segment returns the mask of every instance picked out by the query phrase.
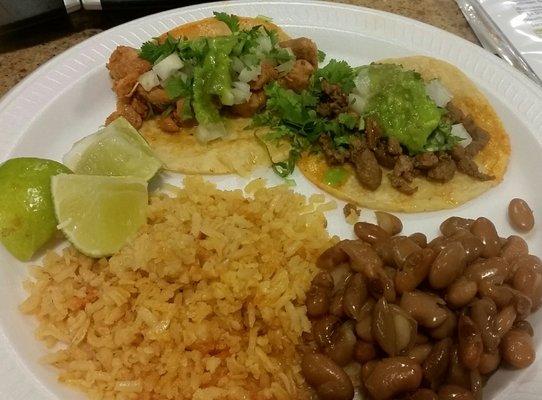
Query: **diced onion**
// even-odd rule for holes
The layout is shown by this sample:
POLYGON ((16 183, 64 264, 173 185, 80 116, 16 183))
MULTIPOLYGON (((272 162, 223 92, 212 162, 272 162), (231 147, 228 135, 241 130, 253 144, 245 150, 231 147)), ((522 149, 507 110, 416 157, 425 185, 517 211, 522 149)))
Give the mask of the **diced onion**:
POLYGON ((464 139, 459 142, 460 145, 464 147, 471 143, 472 142, 472 138, 468 132, 464 127, 462 124, 454 124, 456 125, 452 125, 451 132, 451 134, 458 137, 462 139, 464 139))
POLYGON ((242 82, 249 82, 256 79, 261 73, 261 65, 259 65, 254 67, 250 68, 249 67, 243 68, 239 74, 238 79, 242 82))
POLYGON ((267 35, 261 35, 257 40, 258 46, 257 44, 258 49, 264 53, 268 53, 272 50, 273 46, 270 37, 267 35))
POLYGON ((219 123, 210 124, 206 125, 198 125, 195 136, 196 136, 197 140, 203 143, 207 143, 214 140, 227 136, 227 132, 225 127, 223 123, 219 122, 219 123))
POLYGON ((240 58, 236 57, 232 57, 231 61, 232 63, 232 70, 238 73, 240 73, 245 67, 244 63, 242 62, 240 58))
POLYGON ((152 70, 151 70, 146 72, 139 76, 138 80, 142 87, 147 91, 149 91, 160 83, 158 77, 154 71, 152 70))
POLYGON ((240 104, 246 102, 250 97, 251 96, 250 87, 247 83, 238 81, 233 83, 233 87, 231 91, 233 95, 233 104, 240 104))
POLYGON ((172 53, 172 54, 168 56, 152 67, 153 71, 157 74, 160 79, 164 80, 171 76, 175 72, 181 69, 185 65, 176 53, 172 53))
POLYGON ((366 100, 357 94, 350 93, 348 97, 349 99, 349 108, 353 111, 359 114, 362 114, 366 106, 367 102, 366 100))
POLYGON ((235 97, 234 96, 231 90, 225 92, 221 95, 220 100, 223 105, 230 106, 234 104, 235 97))
POLYGON ((370 93, 370 81, 369 72, 368 68, 363 68, 358 74, 354 80, 355 88, 353 92, 363 98, 368 98, 370 93))
POLYGON ((276 67, 277 71, 282 74, 290 72, 291 69, 293 68, 295 61, 292 59, 281 64, 276 67))
POLYGON ((427 95, 433 100, 438 107, 445 107, 452 98, 453 97, 443 84, 437 79, 433 79, 425 85, 427 95))

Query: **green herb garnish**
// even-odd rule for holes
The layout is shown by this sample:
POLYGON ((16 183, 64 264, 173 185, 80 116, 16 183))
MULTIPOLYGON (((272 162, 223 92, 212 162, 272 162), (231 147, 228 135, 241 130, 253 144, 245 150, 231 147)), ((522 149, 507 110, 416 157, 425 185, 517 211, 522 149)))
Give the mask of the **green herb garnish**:
POLYGON ((349 173, 345 168, 341 167, 332 167, 327 170, 324 174, 323 181, 326 185, 333 186, 339 186, 345 183, 348 177, 349 173))
POLYGON ((317 80, 325 80, 329 83, 339 85, 345 93, 350 93, 354 87, 354 79, 356 75, 356 70, 351 67, 346 61, 339 61, 332 59, 327 65, 317 70, 315 75, 317 80))
POLYGON ((239 19, 236 15, 232 14, 228 14, 224 12, 215 12, 213 13, 216 19, 223 22, 228 26, 232 33, 238 32, 239 30, 239 19))
POLYGON ((145 42, 142 46, 139 52, 139 56, 144 59, 154 64, 158 61, 168 56, 174 52, 179 41, 168 34, 166 39, 162 44, 158 43, 158 39, 156 38, 151 41, 145 42))

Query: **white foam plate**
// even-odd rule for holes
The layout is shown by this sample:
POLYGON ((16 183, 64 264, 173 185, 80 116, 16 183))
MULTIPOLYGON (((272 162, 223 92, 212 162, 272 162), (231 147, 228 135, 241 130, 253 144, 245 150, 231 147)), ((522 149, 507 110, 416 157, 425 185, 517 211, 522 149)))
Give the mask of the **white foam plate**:
MULTIPOLYGON (((328 56, 344 59, 353 64, 363 64, 386 57, 423 54, 441 58, 458 66, 482 89, 498 112, 511 138, 512 150, 510 164, 503 183, 476 199, 454 210, 401 216, 407 232, 422 231, 436 234, 439 223, 449 215, 486 216, 495 222, 502 236, 513 233, 506 219, 506 207, 512 197, 521 197, 528 201, 538 217, 542 219, 542 191, 537 187, 542 180, 542 90, 504 62, 481 48, 456 36, 428 25, 396 15, 347 5, 304 1, 234 1, 192 6, 149 16, 117 27, 97 35, 63 53, 41 67, 0 100, 0 161, 18 156, 35 156, 59 160, 77 140, 95 131, 114 108, 115 101, 105 64, 113 49, 120 44, 139 47, 141 43, 178 25, 212 15, 213 10, 248 16, 265 15, 270 17, 294 37, 310 36, 328 56)), ((40 364, 38 360, 45 352, 44 346, 33 338, 34 320, 17 312, 17 306, 26 298, 21 284, 27 273, 25 266, 11 257, 2 247, 0 256, 0 400, 84 399, 80 393, 57 383, 55 369, 40 364)), ((541 398, 542 390, 542 358, 524 371, 500 371, 492 377, 485 391, 485 398, 504 400, 541 398)), ((352 230, 341 215, 342 202, 338 202, 339 210, 329 213, 329 231, 346 238, 352 235, 352 230)), ((539 225, 525 237, 534 253, 542 255, 542 229, 539 225)), ((210 178, 223 188, 243 186, 248 180, 232 176, 210 178)), ((307 195, 319 191, 297 173, 295 189, 307 195)), ((269 177, 271 182, 279 182, 270 171, 259 171, 253 175, 269 177)), ((542 331, 542 320, 539 314, 532 319, 538 332, 542 331)), ((166 178, 180 185, 182 176, 170 173, 166 178)), ((535 335, 537 349, 540 354, 542 334, 535 335)), ((371 219, 373 214, 365 209, 361 218, 371 219)))

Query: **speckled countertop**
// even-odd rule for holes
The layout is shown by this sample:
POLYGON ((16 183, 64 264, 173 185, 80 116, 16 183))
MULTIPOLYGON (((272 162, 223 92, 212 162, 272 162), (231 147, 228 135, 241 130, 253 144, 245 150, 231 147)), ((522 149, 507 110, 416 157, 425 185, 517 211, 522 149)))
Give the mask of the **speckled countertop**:
MULTIPOLYGON (((42 43, 13 48, 0 54, 0 96, 4 95, 12 87, 39 66, 51 58, 72 46, 100 32, 103 29, 89 28, 84 29, 74 32, 67 31, 65 35, 51 39, 47 39, 42 43)), ((476 42, 475 36, 461 13, 454 0, 340 0, 340 2, 358 5, 403 15, 441 28, 471 41, 476 42)), ((87 21, 86 26, 91 25, 87 21)))

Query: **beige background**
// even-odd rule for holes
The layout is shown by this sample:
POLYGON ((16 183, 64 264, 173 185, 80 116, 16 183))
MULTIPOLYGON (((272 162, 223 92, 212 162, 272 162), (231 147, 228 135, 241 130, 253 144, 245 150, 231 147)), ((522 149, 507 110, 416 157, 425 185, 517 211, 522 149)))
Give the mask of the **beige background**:
MULTIPOLYGON (((478 42, 456 4, 454 0, 341 0, 335 2, 340 2, 373 8, 398 14, 418 20, 438 27, 453 33, 473 42, 478 42)), ((100 29, 84 29, 78 32, 69 34, 40 44, 8 51, 0 54, 0 96, 4 95, 8 90, 43 63, 72 46, 100 32, 100 29)))

